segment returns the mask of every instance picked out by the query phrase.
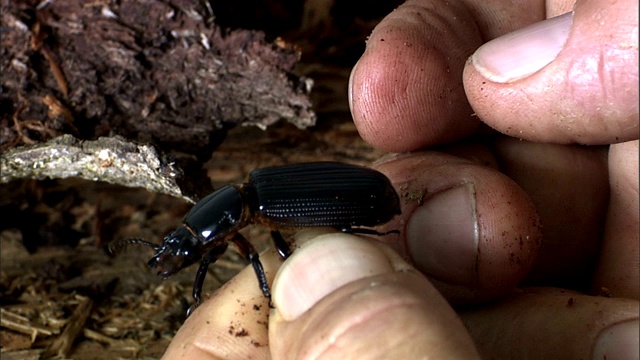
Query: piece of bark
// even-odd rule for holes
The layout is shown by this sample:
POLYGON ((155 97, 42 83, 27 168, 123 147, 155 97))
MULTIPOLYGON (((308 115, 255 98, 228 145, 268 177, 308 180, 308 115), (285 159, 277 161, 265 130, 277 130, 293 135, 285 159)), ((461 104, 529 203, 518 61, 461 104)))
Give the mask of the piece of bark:
POLYGON ((309 96, 312 80, 294 76, 291 71, 299 59, 300 52, 281 41, 267 42, 263 32, 245 30, 223 31, 209 21, 213 17, 200 2, 172 0, 97 2, 2 0, 2 56, 0 60, 3 90, 0 94, 2 131, 0 148, 7 149, 19 144, 40 142, 67 132, 81 139, 94 139, 114 133, 138 141, 155 143, 163 149, 180 150, 206 159, 223 137, 227 128, 240 124, 264 128, 283 118, 302 129, 316 123, 309 96))
POLYGON ((153 192, 166 194, 193 202, 196 197, 183 191, 178 183, 182 175, 182 170, 171 160, 160 156, 152 146, 135 144, 118 137, 103 137, 93 141, 80 141, 68 134, 44 143, 19 147, 9 150, 0 157, 0 183, 7 183, 13 180, 27 178, 36 179, 77 177, 95 181, 97 180, 129 187, 141 187, 153 192))

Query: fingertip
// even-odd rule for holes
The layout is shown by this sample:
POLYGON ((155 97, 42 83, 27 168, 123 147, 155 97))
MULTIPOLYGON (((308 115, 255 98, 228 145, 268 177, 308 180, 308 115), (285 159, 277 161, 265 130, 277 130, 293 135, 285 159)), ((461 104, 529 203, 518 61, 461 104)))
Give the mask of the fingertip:
POLYGON ((339 232, 329 228, 310 228, 298 231, 293 238, 296 244, 296 250, 280 268, 273 282, 273 300, 277 316, 284 321, 294 321, 324 298, 347 284, 366 278, 398 272, 415 272, 415 268, 411 265, 396 252, 382 242, 379 237, 361 236, 339 232))
POLYGON ((564 289, 550 288, 524 288, 497 302, 483 307, 463 310, 459 312, 464 324, 471 334, 481 354, 490 358, 573 359, 630 359, 637 358, 638 350, 638 302, 632 300, 589 296, 564 289))
POLYGON ((577 2, 574 11, 539 22, 493 40, 480 47, 471 57, 464 70, 465 91, 476 114, 488 125, 507 135, 532 141, 564 144, 573 143, 596 145, 623 142, 638 138, 638 57, 637 46, 628 46, 632 43, 637 44, 637 22, 638 2, 625 0, 607 7, 600 2, 577 2))
POLYGON ((402 216, 394 221, 406 224, 405 239, 405 251, 416 267, 428 276, 449 301, 456 303, 474 303, 497 298, 509 291, 524 278, 534 263, 541 243, 540 223, 536 209, 526 193, 513 181, 496 171, 453 156, 432 152, 424 152, 405 156, 390 162, 379 165, 401 192, 402 202, 402 216))
POLYGON ((354 235, 341 233, 329 233, 318 236, 306 241, 296 240, 298 248, 281 268, 274 281, 273 290, 273 300, 278 313, 286 321, 292 321, 311 308, 321 299, 347 283, 363 278, 394 271, 385 253, 367 240, 354 235))
POLYGON ((365 354, 373 358, 387 358, 391 355, 402 358, 414 358, 431 354, 435 356, 458 354, 463 358, 476 356, 473 346, 452 309, 424 277, 387 248, 373 240, 349 235, 330 233, 312 239, 300 247, 282 268, 274 284, 274 297, 276 308, 271 317, 269 330, 273 357, 284 356, 290 358, 338 358, 351 354, 365 354), (293 311, 288 306, 297 306, 295 302, 305 303, 305 310, 293 311), (291 293, 284 293, 295 287, 303 290, 291 293), (299 295, 302 291, 307 298, 301 301, 299 295))
MULTIPOLYGON (((232 359, 267 358, 269 353, 268 330, 268 321, 270 309, 269 300, 264 297, 258 285, 254 270, 250 267, 246 267, 203 302, 185 321, 172 340, 163 357, 165 359, 191 359, 195 360, 216 359, 232 359)), ((281 260, 273 249, 261 254, 260 258, 268 277, 272 278, 281 260)))
POLYGON ((453 19, 458 9, 446 11, 443 16, 413 2, 407 2, 384 19, 375 29, 367 41, 367 49, 352 71, 350 79, 349 92, 350 105, 354 121, 362 137, 372 145, 387 151, 402 152, 451 141, 469 135, 480 123, 474 118, 465 96, 460 77, 465 60, 474 47, 468 39, 478 36, 462 36, 473 31, 465 27, 453 36, 460 36, 458 45, 444 44, 439 32, 446 31, 430 24, 437 15, 453 19))

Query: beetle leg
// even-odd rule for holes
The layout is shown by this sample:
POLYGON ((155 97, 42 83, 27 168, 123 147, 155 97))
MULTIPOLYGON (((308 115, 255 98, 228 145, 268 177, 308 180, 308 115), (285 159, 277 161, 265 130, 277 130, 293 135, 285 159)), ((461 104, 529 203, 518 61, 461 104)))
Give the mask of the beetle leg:
POLYGON ((259 284, 259 286, 264 296, 270 300, 271 296, 270 289, 267 281, 266 274, 260 261, 259 256, 252 244, 246 240, 246 238, 239 233, 236 233, 231 240, 236 246, 241 254, 251 263, 254 270, 256 274, 259 284))
POLYGON ((276 230, 272 231, 271 230, 271 234, 274 245, 279 254, 281 258, 285 260, 291 255, 291 251, 289 245, 280 232, 276 230))
POLYGON ((392 230, 382 233, 372 229, 366 228, 354 228, 350 226, 346 226, 346 227, 339 228, 337 229, 345 233, 356 234, 362 234, 371 235, 382 236, 392 234, 398 234, 401 232, 398 230, 392 230))
POLYGON ((202 259, 195 278, 194 284, 193 291, 192 295, 195 301, 194 305, 189 308, 187 312, 187 317, 191 314, 193 310, 200 305, 201 301, 201 297, 202 289, 209 265, 215 262, 226 250, 228 245, 225 241, 225 243, 210 250, 202 259))

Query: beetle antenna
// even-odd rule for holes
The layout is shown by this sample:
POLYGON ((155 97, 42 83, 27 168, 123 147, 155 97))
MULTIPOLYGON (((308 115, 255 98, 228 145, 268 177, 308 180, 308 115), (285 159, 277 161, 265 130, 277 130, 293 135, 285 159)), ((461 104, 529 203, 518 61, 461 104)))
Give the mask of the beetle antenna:
POLYGON ((144 245, 152 248, 156 251, 160 250, 160 246, 140 238, 129 238, 127 239, 121 239, 112 241, 108 246, 110 252, 114 255, 120 253, 127 247, 131 245, 144 245))

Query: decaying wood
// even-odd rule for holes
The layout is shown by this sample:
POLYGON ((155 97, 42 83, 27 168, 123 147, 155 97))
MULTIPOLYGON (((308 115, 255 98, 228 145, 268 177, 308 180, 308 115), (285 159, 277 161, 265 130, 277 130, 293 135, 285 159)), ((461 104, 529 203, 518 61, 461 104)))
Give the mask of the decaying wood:
POLYGON ((46 350, 44 356, 49 357, 58 356, 63 357, 67 357, 75 340, 82 332, 86 322, 91 312, 93 305, 93 301, 89 298, 81 296, 77 296, 77 305, 63 331, 49 346, 46 350))
POLYGON ((226 129, 236 125, 253 125, 264 128, 279 120, 286 120, 301 128, 313 125, 316 119, 308 95, 311 89, 312 80, 294 76, 291 72, 301 56, 299 52, 283 41, 267 41, 263 32, 246 30, 224 31, 209 21, 212 17, 201 2, 176 0, 97 2, 2 0, 2 56, 0 64, 3 90, 0 99, 3 104, 0 147, 5 150, 19 144, 44 141, 54 136, 68 133, 85 140, 117 134, 129 139, 157 144, 164 149, 172 149, 207 157, 224 136, 226 129))
POLYGON ((30 323, 29 319, 25 317, 5 309, 0 309, 0 326, 4 327, 23 334, 30 335, 32 344, 40 334, 48 336, 59 333, 59 329, 30 323))

